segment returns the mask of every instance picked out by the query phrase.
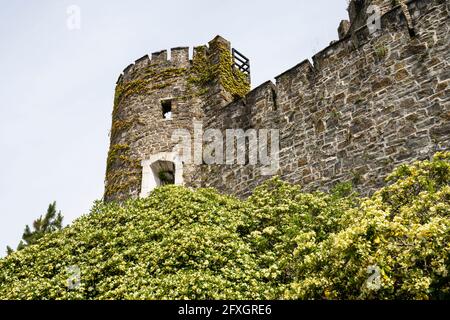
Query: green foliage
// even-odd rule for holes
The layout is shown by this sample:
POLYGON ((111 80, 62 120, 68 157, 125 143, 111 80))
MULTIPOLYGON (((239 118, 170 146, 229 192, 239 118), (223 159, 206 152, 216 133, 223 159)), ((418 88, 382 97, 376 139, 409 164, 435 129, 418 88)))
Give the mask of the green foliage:
POLYGON ((143 72, 143 77, 123 83, 119 83, 116 87, 114 101, 113 118, 117 113, 117 108, 122 100, 134 95, 147 94, 163 89, 172 84, 176 78, 186 73, 188 69, 184 68, 167 68, 160 70, 157 66, 151 65, 143 72))
POLYGON ((175 186, 166 186, 155 190, 149 198, 129 201, 121 205, 96 203, 91 212, 63 230, 47 235, 36 243, 0 261, 0 298, 9 299, 450 299, 450 153, 439 153, 431 160, 400 167, 389 176, 387 185, 369 198, 361 198, 351 190, 350 184, 339 185, 330 193, 303 193, 300 187, 274 179, 257 188, 252 196, 244 201, 206 189, 193 190, 175 186), (79 287, 69 289, 67 267, 76 266, 81 271, 79 287), (373 265, 379 270, 379 287, 370 286, 368 269, 373 265))
POLYGON ((388 48, 386 46, 382 45, 381 45, 375 48, 375 56, 378 60, 382 60, 383 59, 387 56, 388 52, 388 48))
POLYGON ((197 53, 194 58, 190 74, 188 79, 188 83, 193 84, 198 87, 204 89, 199 91, 201 95, 207 92, 205 89, 211 82, 217 79, 224 89, 235 97, 238 98, 244 97, 250 90, 250 82, 247 75, 233 66, 233 58, 229 49, 223 45, 217 44, 217 47, 213 49, 219 53, 219 61, 214 64, 211 63, 206 51, 206 47, 201 47, 197 49, 197 53))
POLYGON ((135 185, 141 170, 140 161, 130 155, 130 150, 129 145, 123 144, 115 144, 110 147, 107 160, 107 171, 106 180, 105 197, 108 198, 114 195, 118 198, 123 194, 127 193, 133 185, 135 185))
POLYGON ((197 52, 193 58, 193 62, 192 64, 191 71, 188 78, 188 83, 195 85, 199 87, 205 86, 214 80, 214 74, 209 62, 207 55, 207 49, 208 48, 204 47, 197 48, 197 52))
POLYGON ((111 170, 111 169, 115 162, 124 158, 127 154, 129 150, 129 145, 117 144, 116 145, 112 145, 109 151, 107 161, 107 171, 111 170))
MULTIPOLYGON (((52 202, 49 206, 45 215, 40 217, 33 222, 33 231, 28 224, 26 226, 22 236, 22 239, 18 245, 17 250, 21 250, 30 245, 37 243, 39 239, 45 236, 46 234, 54 232, 62 229, 62 225, 63 217, 61 211, 57 212, 56 207, 56 202, 52 202)), ((13 253, 13 249, 7 245, 7 254, 9 255, 13 253)))
POLYGON ((230 93, 234 96, 238 98, 244 97, 250 90, 250 83, 247 75, 233 66, 233 58, 231 53, 228 48, 219 45, 218 49, 220 53, 219 63, 215 67, 214 73, 218 74, 221 83, 225 90, 230 93))
POLYGON ((131 119, 119 119, 113 120, 111 130, 111 141, 115 141, 120 134, 126 131, 132 127, 135 119, 131 119))

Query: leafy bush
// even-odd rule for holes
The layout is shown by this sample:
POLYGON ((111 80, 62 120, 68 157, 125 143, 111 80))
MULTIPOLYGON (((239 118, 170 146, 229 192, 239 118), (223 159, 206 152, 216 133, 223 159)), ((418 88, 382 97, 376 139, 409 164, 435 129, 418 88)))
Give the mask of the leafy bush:
POLYGON ((400 167, 389 176, 387 185, 369 198, 360 198, 344 184, 329 193, 303 193, 300 187, 274 179, 257 188, 252 196, 244 201, 222 195, 211 189, 190 190, 182 187, 166 186, 155 191, 148 199, 130 200, 123 205, 96 203, 91 212, 61 231, 47 235, 37 243, 0 260, 0 299, 450 299, 450 153, 439 153, 431 160, 400 167), (68 286, 73 267, 80 271, 79 286, 68 286), (377 281, 371 283, 373 272, 377 273, 377 281))

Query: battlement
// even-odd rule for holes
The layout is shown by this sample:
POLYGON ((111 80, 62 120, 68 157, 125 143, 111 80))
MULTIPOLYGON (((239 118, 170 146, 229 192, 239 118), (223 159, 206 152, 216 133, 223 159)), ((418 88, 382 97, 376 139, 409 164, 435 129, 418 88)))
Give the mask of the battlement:
POLYGON ((421 11, 432 3, 428 0, 423 1, 407 0, 351 0, 348 7, 349 21, 345 20, 342 21, 338 29, 339 39, 341 39, 348 35, 352 34, 369 23, 373 23, 375 15, 378 14, 384 15, 394 9, 401 9, 408 23, 408 28, 413 29, 412 22, 413 18, 419 16, 421 11))
MULTIPOLYGON (((366 23, 314 55, 311 60, 306 60, 275 77, 275 84, 269 81, 252 90, 241 99, 234 101, 220 109, 208 109, 205 118, 205 128, 280 129, 280 169, 277 174, 285 180, 302 185, 306 190, 329 189, 339 182, 352 181, 363 194, 367 194, 382 184, 385 176, 393 167, 405 162, 429 157, 437 150, 450 149, 449 105, 443 102, 450 94, 448 55, 449 5, 442 0, 413 0, 393 7, 385 5, 381 21, 381 29, 371 33, 366 23)), ((254 187, 266 179, 258 167, 240 166, 217 166, 213 168, 206 167, 203 176, 206 186, 243 196, 249 195, 254 187)))
POLYGON ((169 50, 163 50, 151 53, 151 55, 145 55, 126 67, 119 77, 116 83, 117 84, 128 81, 133 80, 137 74, 141 71, 152 67, 156 69, 157 68, 162 70, 170 68, 185 69, 192 67, 194 61, 200 56, 209 60, 210 63, 215 64, 219 63, 221 53, 225 50, 231 52, 231 43, 219 36, 217 36, 206 45, 197 46, 193 48, 193 55, 191 60, 190 57, 190 47, 176 47, 170 49, 170 59, 168 54, 169 50))
MULTIPOLYGON (((190 47, 179 47, 155 52, 143 56, 125 68, 117 81, 116 85, 111 133, 110 150, 106 178, 105 199, 113 199, 132 194, 142 194, 137 184, 132 181, 139 181, 142 171, 138 165, 144 160, 153 159, 162 154, 171 153, 174 146, 171 136, 174 129, 193 130, 193 119, 203 119, 207 109, 217 109, 246 94, 250 90, 249 67, 249 60, 240 54, 240 58, 245 63, 237 64, 230 42, 217 35, 208 45, 197 46, 193 48, 192 60, 189 56, 190 47)), ((179 169, 185 172, 194 171, 192 166, 179 169)), ((159 166, 169 170, 172 166, 164 163, 159 166)), ((145 174, 151 175, 152 170, 145 168, 145 174)), ((150 182, 146 178, 144 192, 150 182)), ((183 179, 188 183, 192 177, 188 176, 183 179)), ((160 178, 152 177, 150 181, 160 178)))
POLYGON ((133 78, 133 75, 139 71, 152 66, 156 67, 165 68, 186 68, 190 66, 191 61, 189 58, 189 47, 178 47, 170 49, 170 60, 168 54, 168 50, 162 50, 157 52, 153 52, 150 56, 147 54, 142 57, 138 59, 133 63, 127 66, 120 75, 118 79, 117 84, 121 83, 123 81, 127 81, 133 78))
POLYGON ((345 25, 341 23, 339 32, 340 38, 344 36, 349 33, 352 33, 359 28, 367 23, 367 20, 374 14, 379 14, 383 15, 393 7, 400 4, 403 0, 395 0, 397 1, 389 0, 351 0, 347 10, 349 15, 349 19, 348 24, 345 25))
MULTIPOLYGON (((281 89, 292 88, 294 84, 292 80, 294 76, 296 83, 306 87, 311 86, 320 78, 327 77, 327 72, 332 73, 332 66, 345 57, 356 53, 367 43, 378 38, 391 31, 402 31, 407 38, 412 36, 408 29, 410 25, 407 18, 408 14, 412 19, 413 26, 419 22, 421 18, 431 11, 435 3, 439 3, 439 0, 410 0, 406 4, 408 10, 406 14, 400 3, 393 7, 382 1, 377 2, 383 6, 383 14, 381 17, 381 30, 370 34, 369 29, 365 24, 352 33, 337 41, 333 42, 327 47, 313 56, 312 63, 308 59, 287 70, 275 77, 276 83, 269 81, 249 92, 243 99, 247 99, 254 94, 254 91, 260 90, 260 87, 265 87, 270 84, 274 90, 281 89)), ((370 4, 378 3, 375 1, 370 4)))
POLYGON ((352 33, 337 41, 333 42, 327 47, 313 56, 312 63, 308 60, 305 60, 299 64, 275 77, 277 84, 284 84, 285 78, 289 78, 295 73, 298 77, 303 79, 305 84, 310 82, 317 78, 317 74, 325 74, 338 60, 352 54, 358 53, 365 44, 392 31, 402 30, 406 37, 411 37, 410 23, 408 20, 408 16, 412 17, 412 29, 420 20, 424 16, 433 9, 433 3, 440 2, 436 0, 412 0, 405 4, 408 10, 406 13, 400 4, 388 10, 386 3, 384 9, 384 13, 381 17, 381 30, 371 33, 365 24, 352 33))
POLYGON ((382 184, 386 175, 394 167, 406 162, 429 157, 436 151, 450 149, 450 113, 448 101, 450 86, 448 53, 449 17, 450 8, 448 0, 422 0, 400 1, 395 6, 391 0, 352 0, 349 9, 350 21, 340 22, 338 39, 309 59, 303 61, 275 77, 275 82, 268 81, 250 91, 246 79, 247 61, 237 66, 230 42, 218 36, 206 45, 194 47, 191 60, 188 47, 173 48, 143 56, 125 69, 118 81, 106 185, 105 199, 124 199, 137 196, 149 190, 149 178, 157 185, 158 177, 154 171, 163 168, 167 171, 183 170, 183 184, 194 187, 205 186, 244 197, 250 194, 255 186, 269 178, 258 165, 205 165, 173 163, 161 156, 173 151, 172 131, 182 128, 186 135, 195 135, 195 123, 200 123, 204 129, 279 130, 279 170, 275 173, 285 180, 302 185, 306 190, 329 189, 341 182, 352 182, 361 193, 367 194, 382 184), (375 30, 367 25, 367 8, 371 5, 380 5, 380 28, 375 30), (155 164, 141 168, 139 164, 148 159, 156 159, 155 164), (172 114, 170 119, 163 117, 166 113, 172 114))

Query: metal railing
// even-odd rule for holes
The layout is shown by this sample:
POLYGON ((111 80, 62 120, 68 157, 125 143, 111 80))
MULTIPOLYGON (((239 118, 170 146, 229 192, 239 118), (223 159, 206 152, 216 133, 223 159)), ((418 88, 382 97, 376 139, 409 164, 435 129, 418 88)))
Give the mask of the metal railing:
POLYGON ((237 50, 233 48, 232 51, 233 58, 234 62, 234 65, 233 66, 242 72, 247 73, 245 74, 250 75, 250 60, 238 51, 237 50))

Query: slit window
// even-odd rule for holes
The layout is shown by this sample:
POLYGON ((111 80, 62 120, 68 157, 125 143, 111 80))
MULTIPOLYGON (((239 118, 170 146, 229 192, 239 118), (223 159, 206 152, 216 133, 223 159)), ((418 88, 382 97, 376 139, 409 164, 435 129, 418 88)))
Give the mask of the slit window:
POLYGON ((162 114, 164 119, 167 120, 171 120, 172 118, 172 101, 170 100, 165 100, 161 102, 162 108, 162 114))

